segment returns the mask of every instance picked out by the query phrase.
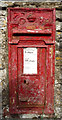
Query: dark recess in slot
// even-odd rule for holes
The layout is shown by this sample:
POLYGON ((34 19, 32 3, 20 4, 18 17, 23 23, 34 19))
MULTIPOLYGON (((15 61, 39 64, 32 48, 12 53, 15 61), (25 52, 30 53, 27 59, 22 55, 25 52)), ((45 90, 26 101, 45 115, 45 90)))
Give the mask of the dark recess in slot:
POLYGON ((32 37, 37 36, 51 36, 51 34, 49 32, 48 34, 44 33, 45 34, 38 33, 34 34, 36 33, 32 34, 27 33, 29 34, 23 33, 25 34, 21 33, 23 34, 19 33, 14 33, 13 36, 34 36, 32 37))

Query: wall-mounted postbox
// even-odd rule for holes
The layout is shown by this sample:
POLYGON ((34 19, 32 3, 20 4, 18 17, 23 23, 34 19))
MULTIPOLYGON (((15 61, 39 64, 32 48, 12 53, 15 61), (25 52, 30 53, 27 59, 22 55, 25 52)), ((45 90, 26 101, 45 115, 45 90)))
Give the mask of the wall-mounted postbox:
POLYGON ((26 8, 8 8, 8 41, 9 59, 9 84, 10 102, 10 113, 13 114, 19 113, 20 114, 25 114, 29 113, 42 114, 42 113, 49 114, 53 114, 54 112, 54 77, 55 51, 55 9, 44 9, 38 8, 40 9, 26 8))

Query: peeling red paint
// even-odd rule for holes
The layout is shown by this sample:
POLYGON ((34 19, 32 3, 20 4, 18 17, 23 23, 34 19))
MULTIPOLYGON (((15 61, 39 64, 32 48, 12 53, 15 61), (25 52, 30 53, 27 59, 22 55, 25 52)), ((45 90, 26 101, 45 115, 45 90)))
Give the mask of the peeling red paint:
MULTIPOLYGON (((55 49, 55 9, 40 9, 18 8, 8 8, 8 37, 9 55, 9 81, 10 99, 10 113, 12 114, 19 113, 17 114, 23 113, 27 114, 28 113, 34 113, 43 114, 41 113, 49 114, 53 114, 54 112, 54 75, 55 49), (37 50, 37 74, 25 74, 23 73, 24 63, 24 48, 27 48, 36 48, 37 50)), ((31 61, 32 63, 32 60, 31 61)))

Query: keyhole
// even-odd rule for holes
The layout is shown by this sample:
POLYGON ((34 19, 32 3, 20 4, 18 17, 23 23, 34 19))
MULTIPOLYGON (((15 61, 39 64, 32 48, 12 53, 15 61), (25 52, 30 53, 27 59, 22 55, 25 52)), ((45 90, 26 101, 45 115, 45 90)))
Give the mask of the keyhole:
POLYGON ((24 80, 25 85, 26 84, 26 80, 24 80))

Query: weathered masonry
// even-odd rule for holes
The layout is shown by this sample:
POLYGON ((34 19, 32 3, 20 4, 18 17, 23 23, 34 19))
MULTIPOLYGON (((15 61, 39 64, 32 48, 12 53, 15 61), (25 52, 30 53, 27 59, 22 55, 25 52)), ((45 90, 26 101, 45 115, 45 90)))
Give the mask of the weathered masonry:
MULTIPOLYGON (((0 117, 2 116, 5 118, 3 119, 8 118, 12 119, 10 118, 12 117, 14 120, 14 116, 16 118, 17 115, 18 115, 18 118, 35 118, 33 117, 39 118, 44 117, 42 118, 47 117, 48 117, 48 119, 51 117, 57 118, 61 118, 62 116, 62 2, 49 2, 50 0, 47 3, 46 0, 44 1, 46 2, 24 2, 25 1, 23 0, 23 2, 19 2, 17 1, 18 2, 12 1, 13 2, 5 1, 7 2, 0 1, 0 99, 1 97, 2 99, 2 107, 1 105, 1 98, 0 100, 0 117), (56 10, 56 31, 55 35, 56 33, 55 44, 55 74, 54 91, 54 115, 49 116, 51 114, 47 115, 43 113, 43 114, 13 114, 11 117, 9 109, 9 103, 10 99, 9 94, 9 86, 8 69, 8 44, 7 25, 8 20, 7 18, 8 14, 7 10, 9 7, 13 8, 17 7, 18 8, 22 8, 20 7, 27 8, 55 8, 56 10), (1 90, 2 92, 2 97, 1 94, 1 90)), ((29 0, 25 0, 27 1, 29 0)))
POLYGON ((8 37, 9 55, 9 80, 10 98, 10 113, 13 114, 20 113, 18 114, 25 113, 34 113, 43 114, 41 113, 49 114, 53 114, 54 112, 54 83, 55 59, 55 9, 38 8, 8 8, 8 37))

